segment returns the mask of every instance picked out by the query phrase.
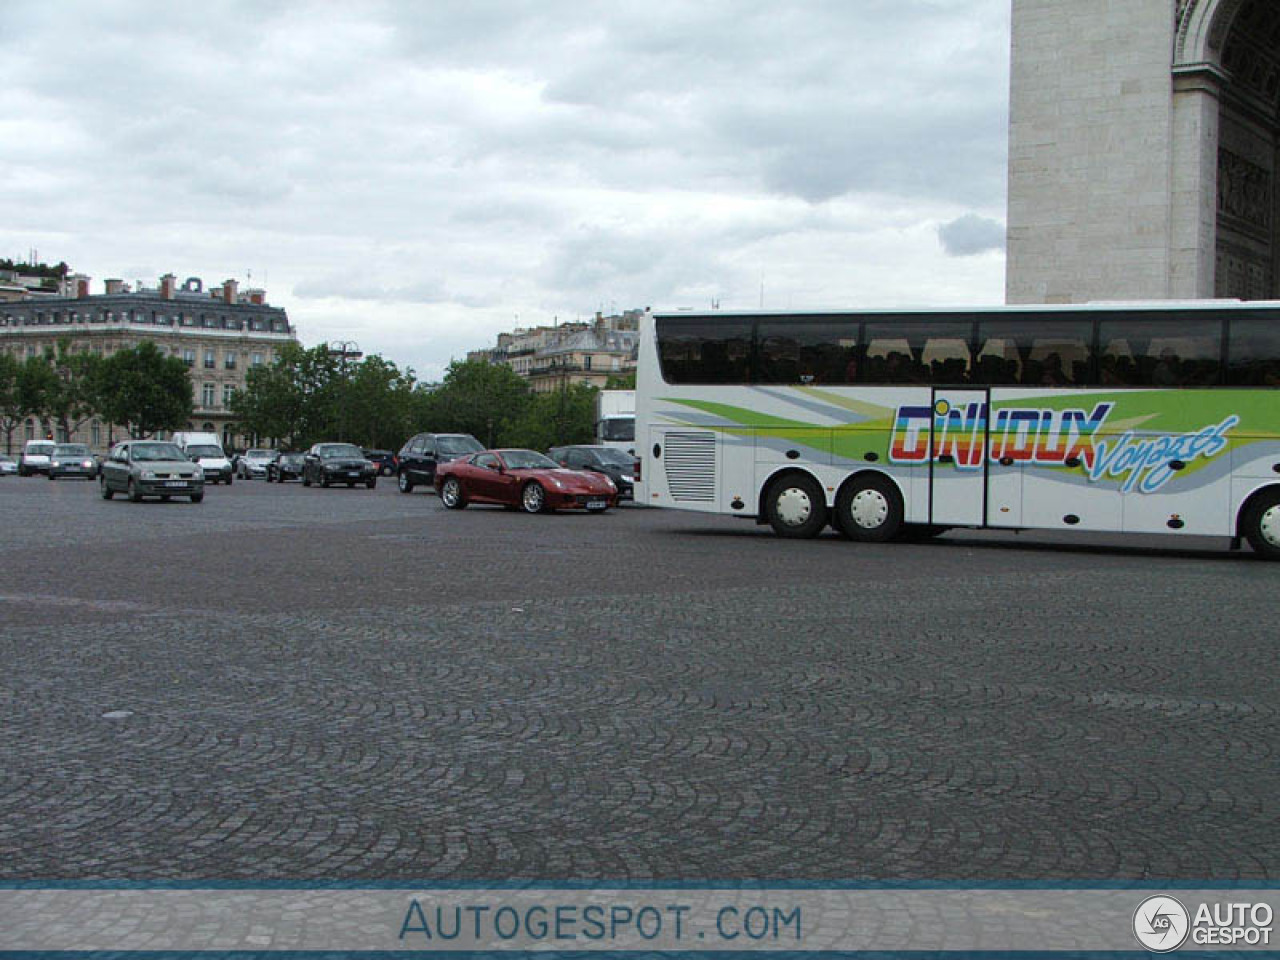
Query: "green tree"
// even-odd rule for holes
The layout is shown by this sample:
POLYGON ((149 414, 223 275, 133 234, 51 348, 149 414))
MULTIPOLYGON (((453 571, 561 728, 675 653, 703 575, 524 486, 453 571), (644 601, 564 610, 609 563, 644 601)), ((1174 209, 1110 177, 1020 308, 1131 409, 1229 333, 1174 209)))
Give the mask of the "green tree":
POLYGON ((86 422, 99 413, 101 404, 98 392, 101 381, 98 368, 104 362, 100 356, 84 351, 74 351, 70 338, 62 338, 57 343, 55 350, 45 350, 44 359, 56 376, 44 394, 43 414, 56 426, 58 439, 68 439, 86 422))
POLYGON ((341 386, 339 437, 369 448, 397 449, 412 431, 414 377, 411 370, 401 372, 394 364, 374 354, 348 370, 341 386))
POLYGON ((57 374, 44 357, 29 356, 19 365, 17 384, 16 410, 20 420, 32 417, 39 419, 44 418, 52 403, 50 398, 59 390, 57 374))
POLYGON ((487 445, 492 445, 498 436, 505 436, 510 425, 521 418, 530 399, 528 384, 509 367, 478 362, 455 361, 450 366, 441 384, 429 392, 424 392, 419 396, 418 428, 429 431, 470 433, 487 445))
POLYGON ((191 381, 186 365, 179 357, 166 356, 152 341, 144 341, 134 348, 121 350, 100 362, 99 383, 100 412, 109 422, 127 426, 135 437, 148 437, 162 430, 174 430, 182 428, 192 415, 194 407, 191 381))
POLYGON ((627 373, 610 375, 607 379, 604 389, 609 390, 634 390, 636 386, 636 372, 633 370, 627 373))
POLYGON ((505 427, 500 439, 501 445, 523 447, 544 451, 553 446, 594 442, 595 405, 598 389, 586 384, 576 384, 566 388, 533 396, 520 416, 505 427))
POLYGON ((21 387, 22 364, 8 352, 0 352, 0 428, 5 434, 5 451, 12 454, 12 434, 28 413, 22 406, 21 387))

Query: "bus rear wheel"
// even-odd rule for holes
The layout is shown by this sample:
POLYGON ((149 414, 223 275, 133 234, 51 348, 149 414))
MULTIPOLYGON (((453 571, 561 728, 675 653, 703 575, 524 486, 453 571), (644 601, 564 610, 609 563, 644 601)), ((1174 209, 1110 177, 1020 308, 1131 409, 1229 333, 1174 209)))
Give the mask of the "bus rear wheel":
POLYGON ((791 538, 811 538, 817 535, 827 524, 827 511, 824 494, 820 485, 810 477, 800 474, 792 474, 779 479, 770 486, 765 503, 766 518, 773 529, 779 536, 791 538))
POLYGON ((1253 550, 1261 556, 1274 560, 1280 559, 1280 490, 1273 490, 1259 496, 1250 506, 1243 518, 1243 532, 1253 550))
POLYGON ((869 474, 854 479, 844 485, 836 500, 836 527, 849 539, 866 542, 885 542, 896 536, 902 528, 903 514, 902 498, 893 482, 881 475, 869 474))

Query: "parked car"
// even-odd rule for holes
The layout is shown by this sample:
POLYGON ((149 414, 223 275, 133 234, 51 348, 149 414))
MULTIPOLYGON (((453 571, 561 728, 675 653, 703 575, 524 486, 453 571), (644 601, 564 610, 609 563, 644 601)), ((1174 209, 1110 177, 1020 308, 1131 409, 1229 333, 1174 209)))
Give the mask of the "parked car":
POLYGON ((602 474, 565 469, 541 453, 522 449, 505 449, 481 452, 440 465, 436 472, 435 484, 445 507, 460 510, 472 502, 498 504, 534 513, 547 512, 559 509, 583 509, 593 512, 603 512, 617 503, 617 490, 612 481, 602 474))
POLYGON ((609 477, 617 487, 619 500, 633 500, 634 475, 637 458, 623 450, 605 445, 571 445, 551 448, 548 455, 559 464, 570 469, 601 473, 609 477))
POLYGON ((174 496, 188 496, 192 503, 200 503, 204 497, 204 473, 199 464, 192 462, 180 447, 169 441, 125 441, 114 446, 104 462, 99 482, 102 498, 109 500, 118 492, 126 494, 131 502, 138 502, 147 496, 155 496, 166 502, 174 496))
POLYGON ((18 471, 18 464, 16 460, 7 455, 0 455, 0 476, 11 474, 17 475, 18 471))
POLYGON ((236 462, 236 475, 242 479, 265 478, 267 474, 267 466, 277 455, 275 450, 263 448, 253 448, 244 452, 236 462))
POLYGON ((373 463, 364 458, 360 448, 348 443, 320 443, 311 447, 305 455, 302 479, 305 487, 317 482, 323 487, 328 487, 335 483, 344 483, 351 488, 357 483, 364 483, 370 490, 376 487, 377 472, 373 463))
POLYGON ((234 471, 233 464, 224 452, 215 433, 207 432, 175 432, 171 440, 191 459, 201 465, 207 483, 223 482, 229 485, 233 482, 234 471))
POLYGON ((52 440, 31 440, 26 443, 23 452, 18 459, 18 469, 19 475, 24 477, 39 473, 48 473, 51 455, 56 445, 52 440))
POLYGON ((303 470, 305 462, 305 454, 301 452, 288 452, 279 454, 276 458, 267 464, 266 481, 271 482, 283 482, 287 480, 301 480, 303 476, 303 470))
POLYGON ((397 455, 397 480, 399 492, 410 493, 417 484, 430 485, 434 483, 438 466, 464 456, 485 450, 484 445, 469 434, 444 434, 422 433, 416 435, 406 442, 397 455))
POLYGON ((396 471, 396 457, 394 451, 375 449, 363 449, 364 457, 374 463, 380 476, 392 476, 396 471))
POLYGON ((82 477, 89 480, 95 479, 98 474, 98 462, 85 444, 57 444, 50 457, 48 476, 51 481, 61 477, 82 477))

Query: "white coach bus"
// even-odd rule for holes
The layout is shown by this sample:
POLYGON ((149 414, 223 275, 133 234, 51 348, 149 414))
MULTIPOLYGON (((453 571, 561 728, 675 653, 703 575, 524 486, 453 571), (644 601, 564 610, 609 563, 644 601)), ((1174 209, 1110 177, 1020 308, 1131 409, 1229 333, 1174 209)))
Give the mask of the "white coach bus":
POLYGON ((941 310, 814 313, 665 313, 643 317, 637 383, 637 503, 754 518, 786 537, 813 537, 829 525, 852 540, 881 541, 961 527, 1031 528, 1226 536, 1274 560, 1280 553, 1280 303, 1198 302, 941 310))

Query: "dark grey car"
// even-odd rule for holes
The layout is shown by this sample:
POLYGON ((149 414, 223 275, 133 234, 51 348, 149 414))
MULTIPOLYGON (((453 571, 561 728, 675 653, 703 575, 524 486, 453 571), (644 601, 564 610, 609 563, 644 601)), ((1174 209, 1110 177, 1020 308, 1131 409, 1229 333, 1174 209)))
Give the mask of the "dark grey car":
POLYGON ((348 443, 319 443, 310 448, 305 456, 302 477, 304 486, 311 486, 314 482, 325 488, 337 483, 345 483, 349 488, 360 482, 372 490, 376 487, 377 469, 374 464, 365 458, 360 448, 348 443))
POLYGON ((570 445, 550 448, 549 456, 558 463, 571 469, 601 473, 612 479, 618 490, 618 500, 634 499, 634 475, 637 458, 619 449, 603 445, 570 445))
POLYGON ((110 500, 117 492, 126 494, 132 502, 138 502, 147 496, 159 497, 164 502, 175 496, 188 496, 193 503, 202 502, 204 495, 204 477, 202 467, 190 460, 177 445, 169 442, 140 440, 123 442, 113 447, 102 466, 100 481, 102 498, 110 500))

